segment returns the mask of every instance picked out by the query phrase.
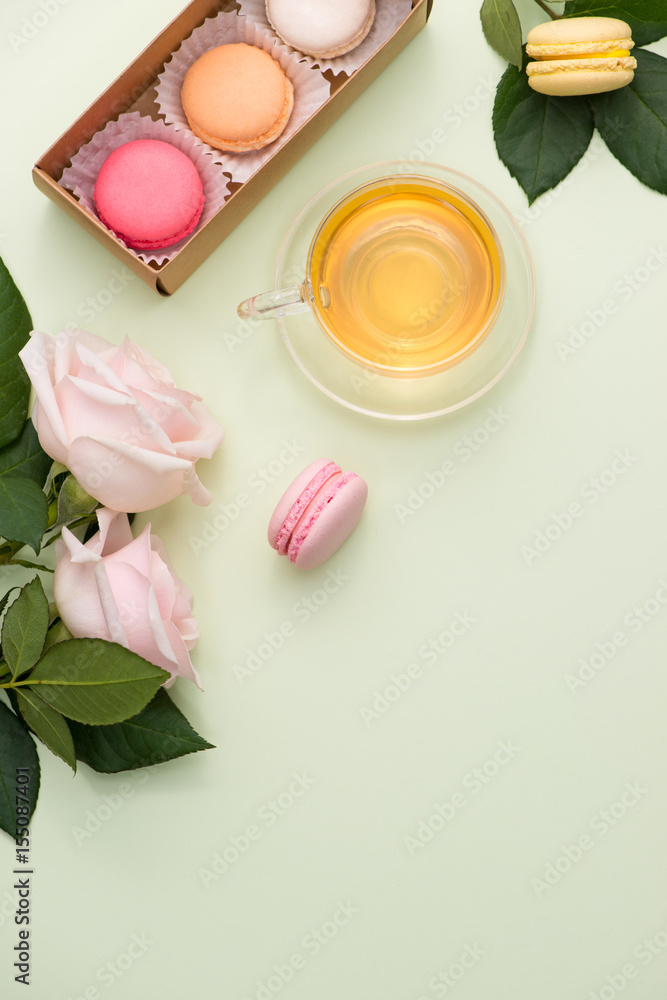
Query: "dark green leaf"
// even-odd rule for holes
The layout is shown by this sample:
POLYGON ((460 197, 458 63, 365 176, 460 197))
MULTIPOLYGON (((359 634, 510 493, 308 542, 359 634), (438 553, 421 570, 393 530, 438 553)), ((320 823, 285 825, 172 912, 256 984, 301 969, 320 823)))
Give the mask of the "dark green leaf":
POLYGON ((77 757, 98 772, 110 773, 140 768, 170 760, 193 752, 213 748, 210 744, 194 731, 185 717, 171 700, 165 690, 161 688, 144 710, 132 718, 114 725, 90 726, 70 722, 77 757))
POLYGON ((0 476, 7 474, 16 475, 33 480, 42 488, 45 484, 53 461, 41 448, 37 434, 32 421, 28 420, 24 425, 20 434, 13 442, 0 450, 0 476))
POLYGON ((636 55, 638 65, 632 83, 616 91, 591 96, 596 127, 614 156, 643 183, 663 194, 667 194, 667 59, 649 51, 637 50, 636 55))
POLYGON ((89 725, 106 725, 122 721, 140 712, 168 677, 168 673, 121 646, 104 640, 81 638, 57 643, 49 648, 33 670, 28 679, 44 700, 66 717, 89 725))
POLYGON ((37 801, 40 779, 39 760, 34 742, 23 722, 4 704, 0 701, 0 827, 16 839, 17 830, 26 829, 23 820, 31 818, 37 801), (19 796, 25 798, 28 802, 17 801, 17 773, 28 776, 28 783, 21 781, 19 796), (26 770, 17 772, 18 767, 26 770), (21 825, 16 823, 20 817, 21 825))
POLYGON ((87 493, 71 473, 63 482, 58 495, 58 510, 57 525, 63 525, 68 524, 77 518, 91 513, 98 505, 98 501, 87 493))
POLYGON ((11 670, 14 678, 33 667, 41 655, 48 627, 49 613, 48 603, 40 580, 37 576, 23 587, 17 599, 11 604, 4 618, 2 629, 2 643, 3 655, 11 670))
POLYGON ((480 12, 480 16, 484 35, 488 43, 502 58, 520 68, 522 64, 522 35, 520 22, 516 9, 512 0, 484 0, 480 12))
POLYGON ((10 590, 6 592, 0 600, 0 617, 4 611, 10 596, 14 590, 21 589, 17 586, 10 588, 10 590))
POLYGON ((18 354, 29 338, 32 327, 32 321, 26 305, 2 259, 0 259, 0 446, 2 448, 18 436, 27 418, 30 392, 30 381, 18 354))
POLYGON ((30 545, 35 552, 39 551, 41 540, 47 526, 48 514, 48 506, 45 494, 36 482, 11 474, 0 476, 0 536, 10 541, 15 541, 30 545))
POLYGON ((71 733, 63 716, 50 706, 34 691, 27 688, 20 688, 16 691, 20 711, 25 721, 38 738, 56 755, 76 771, 76 757, 71 733))
POLYGON ((567 0, 564 13, 566 17, 578 16, 608 16, 626 21, 631 28, 634 41, 638 45, 645 45, 667 35, 667 9, 664 0, 567 0))
POLYGON ((498 84, 493 111, 494 136, 499 157, 527 194, 530 203, 564 179, 586 151, 594 130, 593 114, 587 99, 583 97, 553 98, 537 93, 530 88, 525 72, 510 65, 498 84))
POLYGON ((25 723, 21 716, 15 691, 12 689, 5 689, 5 693, 9 700, 11 707, 16 715, 20 720, 22 725, 27 728, 25 723))

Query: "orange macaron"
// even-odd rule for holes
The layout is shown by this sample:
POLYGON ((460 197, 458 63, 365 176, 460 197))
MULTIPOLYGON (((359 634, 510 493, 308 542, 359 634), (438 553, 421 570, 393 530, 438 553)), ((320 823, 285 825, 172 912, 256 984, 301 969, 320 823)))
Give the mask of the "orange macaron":
POLYGON ((292 84, 276 60, 266 51, 245 43, 233 43, 212 48, 199 57, 188 69, 182 87, 181 96, 184 113, 193 132, 204 141, 217 149, 239 153, 262 148, 278 138, 286 126, 294 106, 294 92, 292 84))

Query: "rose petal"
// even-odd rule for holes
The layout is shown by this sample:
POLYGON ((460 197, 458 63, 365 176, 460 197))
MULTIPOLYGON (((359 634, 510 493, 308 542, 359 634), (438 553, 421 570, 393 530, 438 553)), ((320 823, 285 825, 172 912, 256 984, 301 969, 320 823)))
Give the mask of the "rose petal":
POLYGON ((184 474, 191 470, 193 464, 186 460, 127 445, 117 441, 80 437, 71 443, 68 462, 69 467, 84 489, 105 506, 117 511, 140 512, 160 506, 184 492, 184 474))
POLYGON ((160 610, 162 620, 168 620, 173 618, 174 607, 177 596, 177 592, 174 577, 158 553, 152 550, 151 555, 151 570, 150 575, 160 610))
POLYGON ((150 580, 133 566, 126 563, 117 563, 106 562, 106 568, 111 591, 119 597, 117 604, 118 620, 121 624, 127 637, 127 647, 151 662, 172 672, 177 661, 166 635, 150 580))
POLYGON ((84 366, 92 370, 102 382, 118 392, 126 394, 131 396, 131 392, 126 384, 106 362, 101 355, 91 350, 84 343, 80 342, 76 345, 77 354, 84 366))
POLYGON ((171 622, 165 622, 165 631, 171 643, 177 664, 177 675, 193 681, 199 688, 203 690, 201 679, 196 669, 193 665, 190 659, 189 653, 176 626, 171 622))
POLYGON ((149 522, 137 538, 132 537, 127 514, 103 508, 97 511, 99 530, 84 546, 66 526, 56 545, 56 566, 54 576, 54 597, 61 617, 75 637, 98 637, 117 642, 168 671, 172 678, 182 676, 201 686, 201 680, 190 659, 188 650, 194 647, 199 634, 197 623, 192 614, 192 597, 187 587, 174 572, 161 539, 152 533, 149 522))
POLYGON ((193 502, 200 506, 205 506, 211 503, 212 497, 209 491, 202 484, 196 474, 193 463, 184 474, 183 479, 183 492, 189 495, 193 502))
POLYGON ((97 585, 95 580, 93 563, 73 564, 63 546, 55 568, 53 582, 53 593, 58 612, 64 623, 74 637, 110 638, 99 598, 97 585))
POLYGON ((81 564, 98 562, 101 556, 102 543, 99 539, 99 532, 85 545, 73 534, 67 526, 63 526, 60 539, 56 543, 56 553, 58 558, 66 550, 72 562, 81 564))
POLYGON ((47 360, 50 337, 33 330, 30 340, 18 354, 21 359, 37 395, 34 423, 43 448, 49 456, 62 463, 67 456, 67 433, 57 405, 51 380, 50 364, 47 360))
POLYGON ((82 364, 77 351, 79 343, 92 351, 101 355, 111 346, 108 341, 90 332, 76 329, 68 329, 60 332, 55 339, 49 338, 52 344, 56 344, 52 374, 54 385, 68 375, 76 375, 81 371, 82 364))
POLYGON ((123 380, 129 384, 149 391, 153 389, 157 391, 165 387, 176 388, 174 378, 169 370, 140 346, 125 338, 121 346, 121 350, 118 359, 118 373, 123 380))
POLYGON ((109 635, 112 641, 129 649, 130 647, 123 621, 121 612, 116 601, 116 592, 120 595, 124 592, 119 588, 114 589, 109 578, 107 565, 101 561, 94 566, 95 581, 97 585, 100 603, 109 635))
POLYGON ((49 455, 69 468, 87 491, 107 507, 119 511, 143 511, 162 504, 185 492, 201 506, 210 502, 211 496, 200 482, 193 465, 201 457, 211 458, 225 434, 196 394, 177 389, 168 370, 127 338, 120 347, 84 331, 66 330, 53 340, 35 330, 21 354, 38 396, 32 417, 43 448, 49 455))
POLYGON ((105 557, 130 544, 133 540, 132 532, 127 515, 107 508, 102 508, 95 511, 100 529, 98 533, 86 544, 91 546, 95 539, 99 537, 100 553, 105 557))
POLYGON ((136 538, 132 538, 123 548, 108 554, 105 561, 109 564, 128 565, 134 568, 144 577, 151 579, 151 563, 150 524, 147 524, 141 533, 136 538))

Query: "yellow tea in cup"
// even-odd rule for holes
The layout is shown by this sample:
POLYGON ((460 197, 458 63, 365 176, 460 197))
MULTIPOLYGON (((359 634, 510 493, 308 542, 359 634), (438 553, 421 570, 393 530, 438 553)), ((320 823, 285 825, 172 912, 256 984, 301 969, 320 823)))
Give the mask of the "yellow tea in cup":
POLYGON ((502 302, 505 277, 502 250, 489 220, 463 193, 431 179, 419 176, 394 176, 372 181, 338 202, 318 228, 308 254, 307 274, 314 311, 323 328, 342 351, 364 365, 387 373, 412 375, 439 371, 461 360, 480 343, 491 327, 502 302))

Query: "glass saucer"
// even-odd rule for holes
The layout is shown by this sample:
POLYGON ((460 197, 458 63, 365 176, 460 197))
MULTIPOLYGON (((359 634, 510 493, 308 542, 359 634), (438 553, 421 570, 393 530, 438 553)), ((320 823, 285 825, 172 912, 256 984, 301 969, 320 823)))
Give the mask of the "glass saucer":
POLYGON ((440 416, 470 403, 492 387, 508 369, 524 345, 531 325, 535 303, 535 278, 531 255, 520 229, 506 208, 490 191, 460 172, 431 163, 384 162, 355 170, 331 183, 312 198, 295 219, 284 239, 278 255, 275 279, 275 288, 284 288, 303 282, 309 246, 321 220, 334 205, 351 190, 371 180, 391 175, 407 174, 434 178, 462 191, 485 213, 496 231, 505 256, 506 282, 504 299, 494 326, 476 349, 456 364, 440 372, 412 377, 387 375, 366 367, 345 355, 325 334, 310 311, 281 317, 278 321, 282 336, 293 359, 305 375, 330 398, 359 413, 386 419, 415 420, 440 416))

